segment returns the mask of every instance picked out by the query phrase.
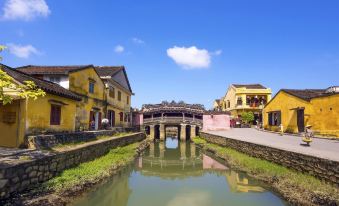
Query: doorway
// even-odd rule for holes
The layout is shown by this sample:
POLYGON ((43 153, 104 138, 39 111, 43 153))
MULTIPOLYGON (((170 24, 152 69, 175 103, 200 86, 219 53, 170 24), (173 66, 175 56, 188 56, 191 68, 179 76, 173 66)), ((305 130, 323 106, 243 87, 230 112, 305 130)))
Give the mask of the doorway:
POLYGON ((115 126, 115 111, 113 110, 108 110, 107 117, 109 121, 110 126, 113 127, 115 126))
POLYGON ((300 132, 304 132, 304 126, 305 128, 304 121, 304 109, 298 109, 297 112, 297 122, 298 130, 299 134, 300 132))

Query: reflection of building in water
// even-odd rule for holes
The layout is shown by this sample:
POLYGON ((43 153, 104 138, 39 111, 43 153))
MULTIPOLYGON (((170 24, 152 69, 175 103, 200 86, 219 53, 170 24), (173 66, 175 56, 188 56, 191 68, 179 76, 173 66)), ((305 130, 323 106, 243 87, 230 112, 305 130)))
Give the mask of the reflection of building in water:
POLYGON ((202 155, 203 159, 203 169, 206 170, 216 170, 223 171, 222 174, 226 177, 228 184, 230 187, 231 191, 236 192, 263 192, 264 190, 261 186, 257 186, 249 180, 246 176, 231 170, 230 170, 224 165, 210 157, 206 155, 202 155))
POLYGON ((261 187, 256 185, 256 184, 251 182, 246 176, 231 170, 228 171, 224 173, 224 174, 230 187, 230 190, 233 192, 264 192, 265 190, 265 189, 261 187))
POLYGON ((176 148, 166 147, 166 142, 161 141, 150 145, 149 150, 144 156, 139 158, 137 162, 137 167, 143 175, 148 176, 158 176, 158 177, 171 179, 178 178, 184 178, 196 176, 202 176, 207 172, 216 172, 220 175, 225 176, 232 192, 264 192, 263 188, 257 185, 244 175, 230 170, 225 165, 206 155, 202 154, 195 144, 188 142, 178 142, 178 146, 176 148))

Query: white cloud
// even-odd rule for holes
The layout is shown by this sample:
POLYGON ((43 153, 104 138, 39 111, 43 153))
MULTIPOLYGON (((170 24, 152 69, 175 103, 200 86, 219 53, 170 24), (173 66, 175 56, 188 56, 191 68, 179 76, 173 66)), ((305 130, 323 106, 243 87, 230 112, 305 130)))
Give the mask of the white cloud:
POLYGON ((119 45, 117 45, 114 50, 116 53, 121 53, 125 51, 123 50, 125 50, 123 46, 119 45))
POLYGON ((134 37, 133 39, 132 37, 132 41, 137 44, 142 44, 146 43, 142 40, 138 38, 134 37))
POLYGON ((14 20, 21 19, 27 21, 32 20, 37 17, 42 16, 42 17, 46 17, 51 13, 47 4, 44 0, 7 0, 5 3, 3 10, 3 14, 2 18, 6 20, 14 20))
POLYGON ((197 47, 193 46, 188 48, 184 47, 179 47, 175 46, 172 48, 167 49, 167 55, 174 60, 177 64, 181 66, 185 69, 192 69, 207 68, 210 66, 211 60, 211 55, 209 51, 205 49, 198 49, 197 47))
POLYGON ((42 53, 36 49, 36 48, 31 45, 21 45, 11 44, 7 44, 8 48, 10 53, 20 58, 24 58, 26 59, 30 57, 32 55, 38 55, 42 53))
POLYGON ((216 50, 213 54, 217 56, 221 55, 222 54, 222 50, 216 50))

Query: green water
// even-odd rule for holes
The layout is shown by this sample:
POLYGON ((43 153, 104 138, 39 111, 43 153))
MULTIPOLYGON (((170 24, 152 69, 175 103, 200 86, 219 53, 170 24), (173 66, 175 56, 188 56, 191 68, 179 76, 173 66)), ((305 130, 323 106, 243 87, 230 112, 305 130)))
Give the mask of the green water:
POLYGON ((194 144, 188 142, 184 143, 168 138, 165 142, 152 144, 142 157, 137 158, 134 164, 126 168, 107 182, 94 188, 88 193, 76 200, 72 205, 77 206, 186 206, 244 206, 248 205, 259 206, 264 206, 287 205, 282 199, 270 191, 267 186, 249 177, 244 173, 240 173, 233 170, 207 155, 203 154, 194 144))

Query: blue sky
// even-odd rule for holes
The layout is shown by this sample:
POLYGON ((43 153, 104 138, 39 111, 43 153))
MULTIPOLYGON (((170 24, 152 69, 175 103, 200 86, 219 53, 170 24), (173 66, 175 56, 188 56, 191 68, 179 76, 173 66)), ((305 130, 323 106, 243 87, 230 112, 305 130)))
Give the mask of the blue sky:
POLYGON ((30 64, 41 65, 74 65, 84 64, 107 65, 125 65, 135 95, 132 100, 132 105, 138 107, 145 103, 156 103, 162 100, 183 100, 189 103, 201 103, 210 108, 214 99, 223 96, 230 83, 260 83, 272 89, 275 94, 280 88, 323 88, 339 84, 339 0, 314 1, 304 0, 218 0, 203 0, 139 1, 123 0, 119 1, 105 0, 0 0, 1 15, 0 26, 0 44, 5 44, 9 48, 3 55, 3 63, 13 67, 30 64))

